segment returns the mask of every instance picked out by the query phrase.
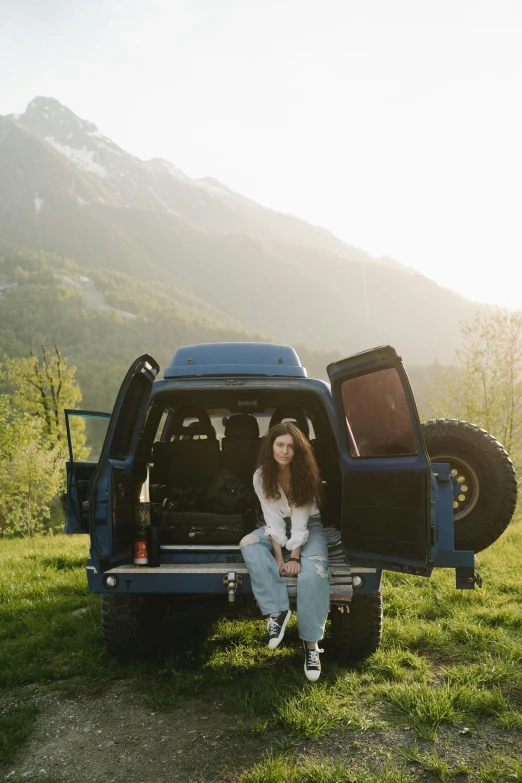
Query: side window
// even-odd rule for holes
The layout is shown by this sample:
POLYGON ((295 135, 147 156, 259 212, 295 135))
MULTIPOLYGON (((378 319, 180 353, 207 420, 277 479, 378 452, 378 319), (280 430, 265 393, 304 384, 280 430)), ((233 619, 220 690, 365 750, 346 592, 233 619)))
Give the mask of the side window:
POLYGON ((220 444, 225 433, 225 423, 228 416, 230 416, 231 412, 229 409, 222 408, 224 409, 213 409, 209 411, 211 422, 214 429, 216 433, 216 436, 220 444))
POLYGON ((389 368, 347 380, 342 383, 342 397, 350 445, 351 457, 378 457, 417 454, 417 449, 413 424, 401 380, 395 368, 389 368))
POLYGON ((110 414, 83 411, 67 410, 66 414, 67 428, 71 460, 75 462, 98 462, 110 420, 110 414))
POLYGON ((154 439, 155 442, 161 440, 164 432, 168 416, 172 412, 168 408, 163 411, 154 439))

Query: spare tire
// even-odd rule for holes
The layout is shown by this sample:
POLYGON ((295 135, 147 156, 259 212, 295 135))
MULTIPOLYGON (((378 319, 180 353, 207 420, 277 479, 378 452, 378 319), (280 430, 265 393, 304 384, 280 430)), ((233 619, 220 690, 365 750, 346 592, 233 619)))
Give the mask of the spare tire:
POLYGON ((517 498, 517 483, 513 465, 505 449, 496 439, 484 430, 467 422, 454 419, 439 419, 423 422, 422 429, 428 453, 432 462, 450 462, 451 472, 461 486, 461 492, 454 502, 455 542, 456 549, 478 552, 490 546, 506 529, 514 514, 517 498))

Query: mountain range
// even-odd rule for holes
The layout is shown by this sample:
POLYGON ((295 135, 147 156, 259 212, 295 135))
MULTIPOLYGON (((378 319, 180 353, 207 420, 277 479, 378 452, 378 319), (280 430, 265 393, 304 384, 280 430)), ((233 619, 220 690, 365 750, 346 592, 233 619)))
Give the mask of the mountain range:
POLYGON ((460 341, 460 322, 472 319, 480 306, 391 259, 378 259, 348 245, 324 229, 260 205, 211 178, 193 179, 164 159, 140 160, 103 135, 91 121, 83 120, 53 98, 34 98, 23 114, 0 117, 0 252, 44 251, 78 263, 82 269, 113 270, 155 286, 159 295, 163 290, 176 291, 176 302, 191 301, 194 312, 212 312, 214 320, 248 333, 261 333, 279 342, 297 343, 346 355, 379 344, 392 344, 408 363, 429 364, 436 359, 449 364, 460 341))

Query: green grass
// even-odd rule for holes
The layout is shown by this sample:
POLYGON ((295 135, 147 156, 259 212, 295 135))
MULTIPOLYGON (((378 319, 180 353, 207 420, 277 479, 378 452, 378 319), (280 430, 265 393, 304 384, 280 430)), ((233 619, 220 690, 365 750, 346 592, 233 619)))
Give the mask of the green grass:
POLYGON ((446 783, 456 777, 470 774, 470 766, 461 761, 454 764, 439 755, 435 749, 422 752, 417 745, 415 745, 404 753, 405 760, 417 764, 424 770, 432 774, 436 779, 446 783))
MULTIPOLYGON (((453 572, 437 571, 430 580, 389 573, 384 578, 385 623, 382 647, 366 660, 346 666, 329 655, 329 638, 324 639, 323 677, 313 686, 304 679, 295 618, 289 624, 285 644, 272 653, 266 648, 264 624, 184 611, 169 617, 163 652, 146 661, 123 664, 111 660, 103 650, 99 622, 99 600, 88 593, 84 568, 88 543, 86 537, 38 537, 29 541, 0 539, 0 692, 10 698, 26 692, 26 686, 43 686, 67 693, 101 688, 113 678, 131 679, 154 710, 174 710, 189 696, 203 697, 211 688, 221 688, 245 731, 271 746, 273 736, 285 735, 290 743, 312 740, 314 749, 332 732, 403 731, 408 727, 419 742, 432 741, 432 750, 424 748, 406 759, 396 750, 377 773, 364 767, 344 769, 333 759, 272 754, 242 776, 241 783, 264 781, 382 781, 407 783, 420 767, 435 780, 449 780, 464 774, 464 767, 439 751, 440 733, 466 736, 493 727, 497 735, 522 732, 522 521, 520 516, 498 543, 476 557, 485 587, 471 591, 455 591, 453 572), (168 642, 170 635, 184 638, 183 647, 168 642)), ((38 712, 22 698, 16 711, 0 710, 1 762, 7 763, 30 734, 38 712)), ((469 783, 482 783, 521 780, 519 764, 503 755, 504 747, 492 747, 489 759, 466 759, 469 783), (496 779, 491 771, 497 762, 500 766, 496 779)))
POLYGON ((285 755, 275 755, 269 751, 262 761, 238 778, 240 783, 417 783, 418 779, 403 767, 385 764, 380 772, 376 774, 372 773, 367 767, 354 768, 354 766, 327 760, 303 757, 297 761, 291 754, 285 755))
POLYGON ((29 705, 13 708, 0 717, 0 763, 5 764, 13 760, 16 750, 30 735, 36 720, 38 709, 35 705, 29 705))

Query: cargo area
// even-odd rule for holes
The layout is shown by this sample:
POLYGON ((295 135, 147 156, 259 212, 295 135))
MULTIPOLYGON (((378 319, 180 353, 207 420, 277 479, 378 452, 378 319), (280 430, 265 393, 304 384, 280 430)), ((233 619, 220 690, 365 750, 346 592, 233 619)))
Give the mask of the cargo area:
POLYGON ((262 522, 258 500, 253 491, 252 481, 262 440, 271 427, 283 421, 294 422, 309 441, 319 466, 323 483, 324 500, 322 512, 324 524, 335 524, 339 514, 341 484, 339 462, 332 430, 321 401, 308 390, 274 392, 272 383, 271 390, 260 390, 246 395, 228 390, 225 394, 214 391, 212 396, 222 398, 210 400, 205 392, 190 394, 190 403, 179 393, 161 396, 152 403, 157 412, 161 406, 161 416, 150 451, 147 472, 151 522, 160 528, 161 544, 238 544, 241 537, 262 522), (230 483, 232 492, 237 489, 242 497, 230 502, 230 511, 220 508, 215 496, 216 483, 220 478, 230 483))

